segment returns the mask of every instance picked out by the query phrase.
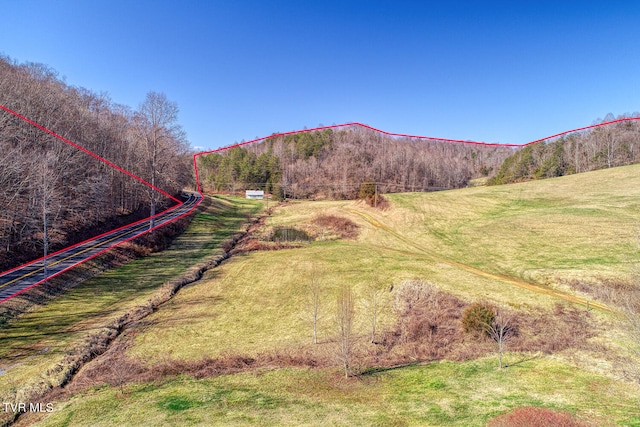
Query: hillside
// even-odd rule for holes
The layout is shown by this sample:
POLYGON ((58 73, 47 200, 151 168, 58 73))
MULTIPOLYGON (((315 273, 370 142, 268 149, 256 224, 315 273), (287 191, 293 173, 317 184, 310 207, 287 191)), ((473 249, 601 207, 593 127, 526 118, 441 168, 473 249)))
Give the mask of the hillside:
POLYGON ((161 94, 150 92, 137 111, 114 103, 108 96, 67 84, 55 71, 41 64, 18 64, 0 54, 0 195, 0 272, 147 216, 175 203, 178 199, 173 201, 112 166, 116 165, 163 190, 170 196, 176 196, 192 182, 187 143, 177 120, 178 106, 161 94), (108 161, 110 166, 60 139, 66 139, 108 161), (56 134, 59 138, 20 118, 16 113, 56 134))
POLYGON ((505 158, 513 153, 513 149, 506 147, 493 147, 396 138, 353 125, 339 130, 328 129, 282 136, 275 135, 259 143, 201 157, 199 167, 205 185, 213 191, 235 191, 247 189, 264 189, 279 198, 314 198, 351 199, 355 198, 361 185, 367 181, 377 182, 381 192, 428 191, 465 187, 471 179, 488 175, 497 170, 505 158))
POLYGON ((389 194, 389 208, 381 211, 353 201, 290 202, 275 209, 238 254, 127 331, 106 355, 87 365, 72 384, 58 411, 36 425, 98 425, 110 422, 151 425, 184 424, 199 425, 330 424, 369 425, 485 425, 488 420, 511 409, 529 405, 568 411, 579 419, 601 425, 636 425, 640 420, 638 379, 628 375, 638 363, 626 346, 632 343, 627 327, 610 314, 622 298, 629 300, 639 297, 630 260, 638 260, 636 230, 640 221, 640 166, 635 165, 540 181, 430 193, 389 194), (472 303, 487 301, 509 316, 519 333, 506 343, 505 368, 498 369, 495 342, 462 333, 460 313, 472 303), (343 378, 336 314, 347 288, 353 295, 353 350, 350 368, 357 378, 343 378), (339 237, 341 228, 350 221, 358 226, 358 237, 339 237), (275 236, 311 236, 315 241, 273 242, 275 236), (314 316, 314 288, 319 293, 318 316, 314 316), (318 343, 313 345, 313 317, 316 321, 318 343))
POLYGON ((640 163, 640 124, 637 113, 623 115, 615 118, 610 114, 606 116, 604 120, 597 120, 598 123, 614 122, 604 126, 563 136, 551 142, 539 142, 528 146, 516 152, 506 159, 488 183, 492 185, 535 179, 548 178, 631 164, 640 163))

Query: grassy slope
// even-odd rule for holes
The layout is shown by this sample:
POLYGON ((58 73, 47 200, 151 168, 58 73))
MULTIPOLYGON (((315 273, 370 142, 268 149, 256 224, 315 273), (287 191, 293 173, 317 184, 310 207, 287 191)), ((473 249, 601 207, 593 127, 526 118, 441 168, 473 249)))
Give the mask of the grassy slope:
POLYGON ((393 283, 404 279, 419 278, 437 283, 441 287, 467 299, 488 298, 518 306, 535 305, 549 306, 560 300, 556 297, 537 293, 457 267, 456 262, 492 273, 501 273, 558 287, 556 277, 564 278, 625 275, 631 270, 627 260, 634 242, 634 233, 640 221, 640 166, 631 166, 543 181, 496 187, 485 187, 438 193, 388 195, 393 207, 383 213, 352 202, 323 202, 295 203, 279 211, 268 221, 273 225, 293 225, 307 222, 320 213, 332 213, 349 216, 363 227, 358 241, 319 242, 304 250, 253 253, 238 257, 215 272, 201 284, 185 290, 164 310, 151 316, 156 325, 139 335, 131 354, 154 362, 167 356, 196 359, 229 350, 244 353, 309 342, 309 311, 304 286, 314 268, 326 287, 324 316, 320 324, 321 339, 331 336, 332 293, 339 284, 349 283, 363 296, 369 283, 386 290, 393 283), (401 235, 409 237, 409 243, 366 221, 354 212, 377 218, 401 235))
POLYGON ((222 376, 203 380, 177 378, 159 385, 130 385, 122 396, 116 389, 93 390, 75 397, 40 426, 80 426, 143 425, 147 426, 186 425, 217 426, 263 425, 302 425, 405 426, 411 425, 440 426, 456 425, 484 426, 488 419, 511 408, 532 404, 577 412, 600 425, 607 425, 613 419, 631 423, 635 403, 629 390, 616 384, 611 380, 576 370, 558 363, 540 360, 527 361, 506 370, 496 370, 494 360, 482 360, 459 363, 445 362, 380 372, 356 381, 345 381, 324 370, 288 369, 222 376))
MULTIPOLYGON (((246 354, 309 343, 311 332, 305 286, 314 269, 324 285, 320 340, 333 339, 332 317, 335 288, 341 284, 351 284, 359 295, 358 313, 363 319, 366 287, 373 284, 382 290, 403 279, 422 278, 467 299, 489 298, 516 306, 551 305, 559 299, 553 295, 525 290, 490 275, 494 273, 558 287, 556 278, 624 277, 630 272, 626 257, 634 244, 634 231, 640 222, 640 165, 544 181, 437 193, 389 195, 392 208, 382 213, 353 202, 323 202, 293 203, 270 218, 270 225, 302 224, 320 213, 334 213, 351 218, 362 226, 358 241, 317 242, 305 249, 253 253, 236 257, 196 285, 183 290, 164 308, 151 316, 149 324, 139 331, 129 354, 151 363, 170 357, 193 360, 227 351, 246 354)), ((503 372, 493 370, 494 361, 446 363, 395 370, 373 375, 369 381, 336 385, 331 373, 300 370, 280 370, 260 376, 236 375, 207 380, 174 379, 159 387, 131 386, 130 394, 117 398, 115 390, 106 387, 74 400, 52 420, 69 419, 70 425, 97 424, 125 418, 129 424, 191 421, 201 425, 267 423, 290 424, 317 424, 327 416, 325 424, 483 425, 487 418, 507 408, 529 404, 551 406, 571 410, 584 418, 640 424, 637 402, 640 392, 635 387, 575 368, 551 357, 524 362, 503 372), (93 418, 87 418, 87 407, 101 408, 93 418)), ((389 292, 382 322, 389 322, 389 292)), ((358 326, 361 333, 367 332, 364 320, 358 326)))
POLYGON ((60 361, 69 350, 81 345, 88 335, 105 325, 131 308, 144 303, 163 283, 182 274, 193 264, 221 252, 220 243, 239 230, 246 221, 246 216, 254 213, 261 207, 254 202, 230 202, 223 199, 215 199, 205 210, 197 214, 186 232, 165 251, 137 260, 117 269, 105 273, 75 288, 44 306, 37 308, 4 326, 0 331, 0 396, 6 397, 34 382, 43 380, 45 371, 60 361))

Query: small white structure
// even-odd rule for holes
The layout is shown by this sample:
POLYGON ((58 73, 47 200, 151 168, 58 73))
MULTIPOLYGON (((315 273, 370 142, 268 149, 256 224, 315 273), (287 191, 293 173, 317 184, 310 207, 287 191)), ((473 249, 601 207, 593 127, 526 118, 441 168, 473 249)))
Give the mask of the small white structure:
POLYGON ((264 199, 264 191, 260 190, 246 190, 246 198, 249 199, 264 199))

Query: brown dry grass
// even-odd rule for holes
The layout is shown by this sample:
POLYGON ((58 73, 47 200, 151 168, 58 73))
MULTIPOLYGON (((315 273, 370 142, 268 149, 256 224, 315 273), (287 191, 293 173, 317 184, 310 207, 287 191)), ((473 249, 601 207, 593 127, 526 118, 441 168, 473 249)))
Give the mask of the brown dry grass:
POLYGON ((357 238, 359 226, 347 218, 334 215, 318 215, 311 223, 321 229, 337 235, 341 238, 346 239, 353 239, 357 238))
POLYGON ((599 278, 596 280, 584 280, 574 279, 561 281, 563 284, 594 299, 619 308, 628 308, 630 303, 633 310, 640 311, 640 287, 636 283, 610 278, 599 278))

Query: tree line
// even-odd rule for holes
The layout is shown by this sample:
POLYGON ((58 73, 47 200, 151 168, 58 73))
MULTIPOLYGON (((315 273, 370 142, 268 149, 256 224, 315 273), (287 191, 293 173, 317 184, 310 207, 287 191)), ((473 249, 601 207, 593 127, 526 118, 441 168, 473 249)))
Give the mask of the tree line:
MULTIPOLYGON (((115 222, 128 222, 135 217, 144 217, 170 204, 170 200, 145 185, 14 116, 2 110, 0 114, 0 219, 0 270, 42 255, 44 250, 62 247, 99 230, 107 230, 115 222)), ((86 89, 69 85, 59 78, 55 71, 41 64, 31 63, 19 64, 6 57, 0 57, 0 103, 10 109, 125 169, 175 196, 192 181, 188 144, 184 133, 177 122, 178 107, 163 94, 150 92, 137 110, 115 103, 105 94, 96 94, 86 89)))
MULTIPOLYGON (((487 182, 493 185, 553 177, 636 163, 640 162, 640 121, 624 121, 565 136, 551 142, 539 142, 525 147, 506 159, 495 175, 487 182)), ((609 122, 615 120, 614 115, 608 114, 603 121, 598 119, 598 123, 609 122)), ((638 113, 619 116, 617 119, 639 117, 638 113)))
POLYGON ((363 182, 377 182, 379 192, 427 191, 465 187, 472 178, 488 175, 499 168, 505 158, 512 154, 513 150, 508 148, 469 145, 430 141, 418 141, 407 138, 396 138, 356 126, 336 131, 329 129, 283 136, 275 135, 260 143, 245 147, 238 147, 219 154, 201 156, 199 167, 206 185, 216 191, 234 191, 246 189, 265 189, 290 198, 310 198, 319 197, 341 199, 356 198, 363 182))

